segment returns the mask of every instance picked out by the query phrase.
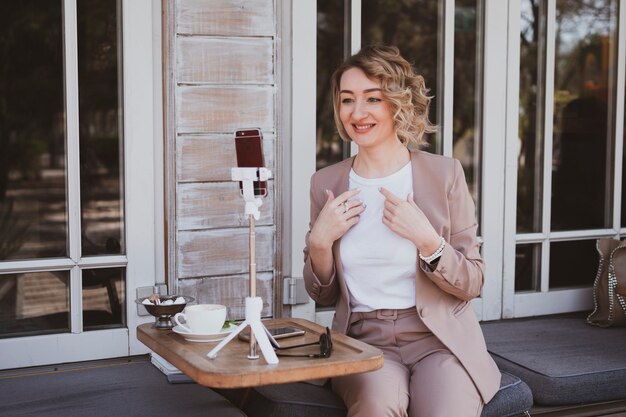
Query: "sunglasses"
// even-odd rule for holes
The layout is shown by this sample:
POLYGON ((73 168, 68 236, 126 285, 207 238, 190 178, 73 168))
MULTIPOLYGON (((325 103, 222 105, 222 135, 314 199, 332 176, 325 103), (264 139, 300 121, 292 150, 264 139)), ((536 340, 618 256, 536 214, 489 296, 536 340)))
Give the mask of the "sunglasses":
POLYGON ((297 345, 285 347, 275 347, 275 349, 281 351, 291 349, 299 348, 309 346, 319 345, 320 353, 306 354, 286 353, 280 352, 276 352, 277 356, 299 357, 316 358, 326 358, 330 357, 333 349, 333 345, 330 330, 327 326, 326 328, 326 332, 321 334, 319 338, 319 341, 297 345))

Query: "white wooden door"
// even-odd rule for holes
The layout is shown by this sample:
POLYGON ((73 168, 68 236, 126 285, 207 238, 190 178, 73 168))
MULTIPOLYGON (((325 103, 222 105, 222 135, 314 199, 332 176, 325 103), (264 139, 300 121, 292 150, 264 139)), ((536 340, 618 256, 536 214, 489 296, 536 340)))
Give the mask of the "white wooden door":
POLYGON ((158 207, 150 209, 155 201, 155 154, 153 62, 153 22, 145 16, 161 16, 150 0, 84 3, 68 0, 51 3, 34 11, 18 3, 8 3, 0 7, 11 24, 0 29, 0 36, 6 40, 3 52, 12 51, 15 58, 9 63, 12 79, 2 79, 3 89, 9 81, 17 88, 7 93, 11 99, 2 116, 10 128, 3 131, 3 150, 13 155, 2 172, 0 246, 0 369, 124 356, 148 351, 135 339, 134 326, 150 319, 138 317, 134 302, 134 287, 158 283, 158 258, 155 244, 158 207), (21 53, 32 53, 28 68, 19 68, 21 53), (20 120, 21 104, 33 109, 27 120, 20 120))
POLYGON ((517 317, 592 309, 592 286, 598 262, 594 241, 600 237, 618 237, 623 234, 624 218, 622 164, 624 121, 624 77, 625 9, 615 0, 580 2, 515 0, 508 3, 508 76, 506 150, 506 180, 503 288, 503 317, 517 317))

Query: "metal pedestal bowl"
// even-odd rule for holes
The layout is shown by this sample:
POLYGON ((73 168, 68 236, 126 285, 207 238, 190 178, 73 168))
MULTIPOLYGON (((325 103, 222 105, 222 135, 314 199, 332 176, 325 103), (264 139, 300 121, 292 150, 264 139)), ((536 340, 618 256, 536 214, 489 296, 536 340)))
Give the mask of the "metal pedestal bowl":
POLYGON ((136 303, 145 307, 149 314, 156 317, 154 326, 158 329, 170 330, 174 327, 171 317, 178 313, 183 311, 187 304, 194 301, 193 297, 173 295, 160 295, 160 302, 162 303, 167 300, 171 300, 173 301, 179 297, 183 297, 186 303, 164 305, 162 304, 143 304, 143 301, 150 297, 145 297, 135 300, 136 303))

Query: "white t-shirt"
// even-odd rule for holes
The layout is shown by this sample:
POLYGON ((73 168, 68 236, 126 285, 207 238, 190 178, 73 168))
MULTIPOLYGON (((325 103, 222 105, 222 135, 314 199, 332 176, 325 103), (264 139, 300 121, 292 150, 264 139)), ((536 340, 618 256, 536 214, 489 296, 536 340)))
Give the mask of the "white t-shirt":
POLYGON ((360 177, 351 169, 349 176, 349 189, 357 188, 362 191, 354 198, 363 201, 366 205, 366 209, 361 215, 359 222, 344 235, 340 242, 340 252, 345 278, 350 295, 352 311, 363 312, 381 309, 402 309, 415 306, 415 281, 417 262, 417 250, 413 243, 396 234, 382 223, 385 197, 378 190, 382 186, 403 200, 412 192, 412 170, 410 162, 398 171, 386 177, 371 179, 360 177))

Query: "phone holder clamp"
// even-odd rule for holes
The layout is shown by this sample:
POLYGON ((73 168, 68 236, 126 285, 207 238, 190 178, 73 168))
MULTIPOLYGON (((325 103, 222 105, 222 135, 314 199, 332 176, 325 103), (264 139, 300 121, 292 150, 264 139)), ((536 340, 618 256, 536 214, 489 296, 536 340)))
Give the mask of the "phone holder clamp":
POLYGON ((232 181, 240 181, 242 184, 242 193, 245 203, 245 215, 248 216, 253 215, 257 221, 260 217, 259 207, 263 204, 262 199, 255 196, 253 184, 256 181, 266 181, 273 175, 269 169, 262 167, 257 168, 253 167, 249 168, 233 167, 231 170, 231 177, 232 181))

